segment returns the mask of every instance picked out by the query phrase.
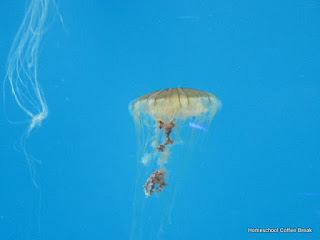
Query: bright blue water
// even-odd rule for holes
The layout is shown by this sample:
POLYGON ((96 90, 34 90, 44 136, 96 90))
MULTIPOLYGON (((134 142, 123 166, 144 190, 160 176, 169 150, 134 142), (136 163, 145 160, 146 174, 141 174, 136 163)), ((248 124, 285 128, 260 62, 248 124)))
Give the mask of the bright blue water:
MULTIPOLYGON (((12 125, 8 123, 1 108, 0 131, 0 239, 128 239, 130 234, 133 195, 136 175, 136 142, 134 125, 128 111, 128 105, 131 100, 148 92, 169 87, 184 86, 215 93, 221 100, 223 106, 214 120, 204 151, 197 156, 186 174, 191 180, 178 197, 173 212, 173 221, 165 235, 166 239, 320 239, 320 187, 319 183, 320 99, 320 44, 320 3, 314 0, 302 1, 233 1, 80 1, 58 1, 59 8, 64 20, 64 27, 52 17, 48 23, 39 58, 39 79, 49 106, 49 117, 31 135, 27 143, 28 152, 41 162, 36 166, 40 190, 32 185, 26 161, 16 144, 27 124, 12 125), (310 227, 314 231, 310 234, 261 234, 247 233, 247 227, 310 227)), ((20 1, 1 2, 0 13, 1 26, 0 71, 4 78, 6 59, 11 43, 23 16, 26 2, 20 1)), ((24 119, 16 105, 8 103, 6 114, 12 119, 24 119)))

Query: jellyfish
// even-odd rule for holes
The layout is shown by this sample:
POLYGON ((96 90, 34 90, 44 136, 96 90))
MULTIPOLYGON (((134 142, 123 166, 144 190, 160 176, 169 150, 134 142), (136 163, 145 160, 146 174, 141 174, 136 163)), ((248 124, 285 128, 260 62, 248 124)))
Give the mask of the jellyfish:
POLYGON ((148 214, 148 208, 152 208, 152 203, 157 202, 156 206, 162 219, 159 223, 158 233, 163 231, 163 224, 170 214, 173 204, 176 188, 176 181, 181 180, 186 165, 191 157, 191 153, 194 145, 201 144, 201 138, 196 138, 199 135, 207 133, 210 125, 220 106, 220 101, 214 94, 190 88, 171 88, 153 92, 142 96, 130 103, 129 108, 135 124, 137 134, 138 150, 137 175, 134 205, 134 215, 131 235, 131 239, 150 239, 154 237, 151 232, 155 232, 156 228, 146 234, 143 219, 153 217, 148 214), (141 197, 144 192, 144 198, 141 197))
MULTIPOLYGON (((42 121, 47 118, 48 112, 48 108, 43 91, 42 90, 39 82, 38 65, 38 58, 39 48, 45 28, 48 14, 51 8, 55 9, 57 14, 62 24, 63 20, 58 10, 54 0, 30 0, 20 26, 15 36, 8 55, 6 70, 6 75, 3 86, 4 104, 10 95, 12 100, 16 103, 19 109, 27 116, 28 126, 26 130, 22 135, 20 141, 20 146, 27 160, 29 167, 32 182, 37 186, 35 178, 35 172, 34 159, 30 157, 25 147, 27 139, 34 128, 41 125, 42 121), (7 90, 10 90, 9 94, 5 94, 7 90)), ((7 107, 5 103, 3 107, 7 107)))
POLYGON ((11 93, 18 106, 30 119, 28 130, 28 135, 36 125, 40 125, 43 120, 47 117, 48 109, 46 102, 38 80, 38 55, 39 45, 42 38, 49 5, 49 0, 31 0, 28 8, 18 31, 15 37, 8 56, 7 65, 7 73, 5 83, 8 81, 10 85, 11 93))

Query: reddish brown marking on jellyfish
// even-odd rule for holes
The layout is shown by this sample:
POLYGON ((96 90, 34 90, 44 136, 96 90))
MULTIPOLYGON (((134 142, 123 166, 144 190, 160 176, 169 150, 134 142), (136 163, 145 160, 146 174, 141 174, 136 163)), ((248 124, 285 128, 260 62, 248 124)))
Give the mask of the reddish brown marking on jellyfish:
POLYGON ((187 98, 188 104, 189 106, 190 102, 189 96, 188 93, 183 89, 185 88, 181 88, 181 89, 184 93, 187 98))
POLYGON ((172 128, 176 126, 177 124, 171 119, 169 123, 164 123, 162 120, 158 119, 159 129, 165 128, 164 129, 166 137, 167 138, 165 142, 157 147, 158 150, 162 152, 164 151, 166 145, 170 143, 171 144, 173 144, 174 141, 170 138, 170 135, 172 131, 172 128))
POLYGON ((145 185, 143 186, 145 190, 145 194, 148 196, 149 196, 154 192, 155 192, 154 188, 156 187, 156 193, 157 192, 161 192, 165 187, 165 186, 169 184, 165 181, 165 171, 160 169, 152 173, 150 177, 147 181, 145 185), (158 184, 157 188, 156 186, 158 184))
POLYGON ((179 89, 177 88, 176 90, 178 97, 180 108, 182 106, 180 96, 179 89))

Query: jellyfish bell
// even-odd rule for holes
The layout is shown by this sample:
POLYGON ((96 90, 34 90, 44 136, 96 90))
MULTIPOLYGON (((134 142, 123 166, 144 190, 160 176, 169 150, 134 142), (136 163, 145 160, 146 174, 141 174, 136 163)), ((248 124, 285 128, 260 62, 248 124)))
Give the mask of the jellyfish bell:
POLYGON ((148 115, 154 119, 181 119, 183 120, 191 117, 200 116, 204 114, 208 114, 209 116, 213 117, 219 108, 220 104, 219 99, 213 94, 198 90, 187 88, 170 88, 161 90, 150 93, 138 98, 131 103, 130 107, 132 115, 135 119, 139 117, 144 114, 148 115))
POLYGON ((220 107, 220 101, 214 94, 190 88, 170 88, 157 91, 139 97, 130 103, 129 110, 134 120, 137 132, 138 146, 138 154, 136 186, 134 204, 134 212, 132 228, 131 239, 150 239, 154 237, 150 232, 163 232, 163 226, 171 212, 172 207, 178 180, 181 180, 186 165, 188 164, 192 147, 196 143, 195 138, 203 133, 207 133, 211 122, 220 107), (144 219, 152 219, 153 223, 159 222, 159 225, 155 224, 148 227, 149 235, 144 233, 145 227, 144 219), (156 204, 156 209, 161 218, 157 218, 157 213, 150 217, 150 209, 155 207, 151 204, 156 204))

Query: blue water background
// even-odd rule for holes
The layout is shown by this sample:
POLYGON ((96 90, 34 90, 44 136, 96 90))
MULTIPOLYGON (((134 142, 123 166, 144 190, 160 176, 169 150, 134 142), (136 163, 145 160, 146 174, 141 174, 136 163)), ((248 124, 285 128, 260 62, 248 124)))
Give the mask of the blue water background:
MULTIPOLYGON (((1 107, 0 130, 0 239, 128 239, 130 234, 136 173, 136 141, 134 125, 128 110, 130 101, 151 91, 171 87, 190 87, 214 93, 222 100, 222 107, 213 122, 205 146, 186 173, 193 180, 179 190, 184 194, 177 199, 173 212, 174 220, 165 235, 167 239, 296 239, 300 240, 320 239, 320 147, 320 68, 320 2, 315 0, 211 1, 79 1, 57 1, 58 8, 65 21, 61 24, 57 16, 50 15, 40 50, 39 63, 39 80, 49 107, 49 115, 40 128, 34 130, 27 142, 27 150, 37 160, 37 174, 40 190, 32 184, 27 163, 17 144, 28 124, 9 124, 5 115, 12 120, 25 120, 26 116, 12 103, 7 104, 6 115, 1 107), (246 232, 248 227, 311 227, 313 234, 255 234, 246 232)), ((12 41, 24 14, 26 1, 1 1, 0 16, 1 25, 0 74, 4 79, 6 60, 12 41)))

